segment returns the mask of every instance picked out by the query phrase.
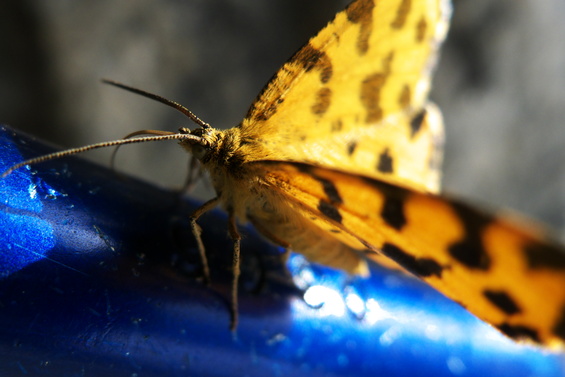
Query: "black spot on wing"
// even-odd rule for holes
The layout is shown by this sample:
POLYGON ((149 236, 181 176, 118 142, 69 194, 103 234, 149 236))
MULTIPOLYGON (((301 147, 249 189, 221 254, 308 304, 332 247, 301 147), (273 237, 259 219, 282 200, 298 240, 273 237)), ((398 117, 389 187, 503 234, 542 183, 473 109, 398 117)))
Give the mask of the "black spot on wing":
POLYGON ((308 175, 322 184, 322 188, 327 198, 319 201, 317 209, 327 218, 338 223, 342 223, 342 217, 336 206, 343 203, 343 201, 335 185, 329 180, 318 176, 311 165, 298 163, 292 164, 301 172, 308 175))
POLYGON ((410 122, 411 132, 411 138, 412 138, 418 133, 422 126, 426 113, 425 109, 424 109, 414 116, 410 122))
POLYGON ((423 42, 428 28, 428 24, 425 17, 423 15, 417 25, 416 40, 419 43, 423 42))
POLYGON ((433 259, 427 258, 417 258, 401 249, 395 245, 390 243, 385 243, 382 248, 382 253, 396 262, 414 275, 424 278, 434 276, 441 278, 443 267, 433 259))
POLYGON ((351 141, 347 143, 347 152, 350 157, 354 152, 357 146, 357 142, 355 141, 351 141))
POLYGON ((312 175, 312 177, 319 181, 322 185, 324 192, 332 204, 341 204, 344 202, 343 201, 336 187, 333 182, 324 178, 316 176, 317 175, 312 175))
POLYGON ((290 61, 301 65, 307 72, 315 69, 320 72, 320 81, 325 84, 331 79, 333 72, 332 64, 330 59, 325 52, 314 48, 311 44, 307 44, 292 57, 290 61))
POLYGON ((381 210, 380 216, 388 225, 397 230, 401 230, 407 222, 406 217, 404 211, 405 193, 403 191, 393 192, 386 192, 389 190, 381 190, 385 196, 384 204, 381 210))
POLYGON ((324 192, 329 202, 334 205, 338 205, 343 203, 343 200, 336 187, 334 183, 327 179, 319 176, 313 172, 312 166, 305 164, 295 164, 298 170, 308 175, 317 181, 321 183, 324 192))
POLYGON ((399 187, 377 180, 366 177, 361 177, 365 183, 373 187, 377 190, 381 192, 384 198, 384 202, 379 215, 388 225, 397 230, 401 230, 402 228, 407 222, 405 214, 405 202, 409 193, 406 189, 399 187))
POLYGON ((533 269, 543 268, 552 269, 565 269, 565 251, 562 247, 549 243, 545 244, 538 242, 532 242, 524 246, 524 253, 529 267, 533 269))
POLYGON ((411 90, 409 85, 405 84, 402 90, 398 100, 399 104, 402 108, 406 108, 410 106, 412 96, 411 95, 411 90))
POLYGON ((554 326, 553 325, 552 331, 556 336, 565 341, 565 307, 562 307, 561 312, 561 314, 554 326))
POLYGON ((369 49, 369 41, 372 31, 372 22, 374 3, 373 1, 357 1, 352 3, 346 8, 345 12, 350 22, 356 23, 360 24, 360 29, 357 41, 357 50, 360 55, 364 55, 369 49))
POLYGON ((365 120, 366 123, 370 124, 378 122, 382 119, 383 115, 382 103, 381 98, 382 91, 390 72, 379 72, 367 76, 361 83, 360 99, 367 112, 365 120))
POLYGON ((341 215, 335 206, 323 200, 321 200, 318 206, 318 210, 327 217, 332 220, 338 223, 342 223, 342 217, 341 215))
POLYGON ((394 171, 393 166, 393 159, 388 148, 387 148, 379 155, 379 159, 377 165, 377 170, 381 172, 382 173, 391 173, 394 171))
POLYGON ((521 312, 520 308, 507 292, 501 291, 490 290, 486 289, 488 290, 484 290, 483 295, 495 306, 506 314, 511 315, 517 314, 521 312))
POLYGON ((404 27, 406 21, 411 9, 412 5, 412 0, 402 0, 402 1, 397 10, 396 16, 395 20, 391 23, 392 28, 400 29, 404 27))
POLYGON ((495 326, 503 333, 511 338, 518 340, 528 339, 538 343, 540 342, 539 336, 536 330, 526 326, 518 325, 513 325, 506 323, 505 323, 495 326))
POLYGON ((320 116, 324 114, 328 109, 331 103, 332 92, 330 88, 324 87, 319 90, 316 94, 316 99, 314 104, 312 105, 311 110, 314 115, 320 116))
POLYGON ((343 121, 342 123, 341 119, 337 119, 336 121, 332 122, 331 127, 331 131, 333 132, 337 132, 341 131, 343 127, 343 121))
POLYGON ((457 214, 463 226, 465 233, 463 239, 452 244, 448 247, 449 253, 454 259, 471 269, 488 270, 491 264, 491 260, 482 242, 482 233, 484 229, 492 220, 490 217, 482 214, 461 203, 452 203, 453 208, 457 214))

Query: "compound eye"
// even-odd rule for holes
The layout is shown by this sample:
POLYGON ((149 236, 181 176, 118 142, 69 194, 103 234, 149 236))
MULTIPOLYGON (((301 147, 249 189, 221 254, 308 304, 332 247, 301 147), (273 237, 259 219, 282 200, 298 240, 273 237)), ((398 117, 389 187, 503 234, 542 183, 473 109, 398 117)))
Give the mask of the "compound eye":
POLYGON ((203 159, 206 154, 207 154, 208 150, 207 148, 201 145, 197 144, 193 145, 192 146, 192 153, 194 157, 200 160, 203 159))

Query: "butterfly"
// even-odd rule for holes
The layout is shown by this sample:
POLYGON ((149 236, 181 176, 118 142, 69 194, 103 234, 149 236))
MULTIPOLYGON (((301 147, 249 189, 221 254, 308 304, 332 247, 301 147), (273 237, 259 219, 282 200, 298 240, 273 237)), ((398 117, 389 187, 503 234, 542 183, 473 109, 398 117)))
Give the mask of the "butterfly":
POLYGON ((101 147, 176 138, 210 176, 216 196, 205 203, 190 216, 190 223, 200 251, 205 276, 209 275, 198 217, 220 205, 228 212, 228 231, 233 241, 232 330, 237 326, 237 287, 239 272, 240 240, 238 222, 250 222, 264 236, 276 245, 302 253, 309 260, 362 276, 368 274, 367 261, 371 260, 391 268, 400 269, 419 277, 510 337, 550 346, 560 346, 565 339, 565 249, 551 239, 543 229, 510 216, 483 212, 456 200, 439 194, 443 140, 443 126, 440 112, 427 98, 440 47, 447 33, 451 9, 448 0, 355 0, 283 65, 259 95, 240 124, 228 130, 216 130, 179 104, 150 93, 111 81, 106 82, 164 103, 182 112, 198 125, 196 129, 182 128, 177 132, 145 130, 128 135, 125 139, 90 145, 28 160, 9 169, 4 175, 22 166, 101 147))

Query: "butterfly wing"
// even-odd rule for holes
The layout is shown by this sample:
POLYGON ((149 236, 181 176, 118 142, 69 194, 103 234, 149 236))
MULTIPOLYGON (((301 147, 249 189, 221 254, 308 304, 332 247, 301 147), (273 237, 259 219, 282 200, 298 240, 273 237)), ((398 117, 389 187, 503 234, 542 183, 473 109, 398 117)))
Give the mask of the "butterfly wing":
MULTIPOLYGON (((492 324, 506 334, 517 339, 528 339, 548 345, 562 344, 565 339, 565 250, 552 241, 537 227, 516 221, 513 217, 486 214, 454 200, 410 190, 374 179, 305 164, 282 162, 260 162, 252 164, 270 190, 284 196, 297 215, 312 220, 311 226, 325 231, 326 237, 336 239, 364 252, 369 259, 386 256, 464 306, 474 314, 492 324)), ((318 238, 312 238, 311 244, 318 242, 318 238)))
POLYGON ((280 69, 253 104, 240 127, 243 141, 242 151, 249 161, 267 159, 302 161, 356 172, 424 190, 438 191, 439 185, 439 173, 443 136, 441 116, 437 110, 426 102, 438 49, 446 34, 450 10, 449 3, 444 0, 424 0, 420 1, 400 0, 387 1, 357 0, 343 11, 280 69))

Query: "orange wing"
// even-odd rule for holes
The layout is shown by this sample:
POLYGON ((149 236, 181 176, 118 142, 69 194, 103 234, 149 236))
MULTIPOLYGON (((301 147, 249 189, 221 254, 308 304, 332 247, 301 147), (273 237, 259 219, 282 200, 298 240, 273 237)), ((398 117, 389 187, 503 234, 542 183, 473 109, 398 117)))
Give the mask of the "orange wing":
POLYGON ((289 202, 298 216, 312 219, 314 226, 326 231, 326 237, 337 239, 353 248, 363 250, 369 259, 383 254, 459 303, 509 336, 518 339, 528 339, 551 346, 561 344, 565 339, 565 249, 552 241, 540 228, 518 221, 514 217, 486 214, 455 200, 430 194, 424 194, 377 180, 305 164, 282 162, 259 162, 252 164, 268 188, 289 202))

